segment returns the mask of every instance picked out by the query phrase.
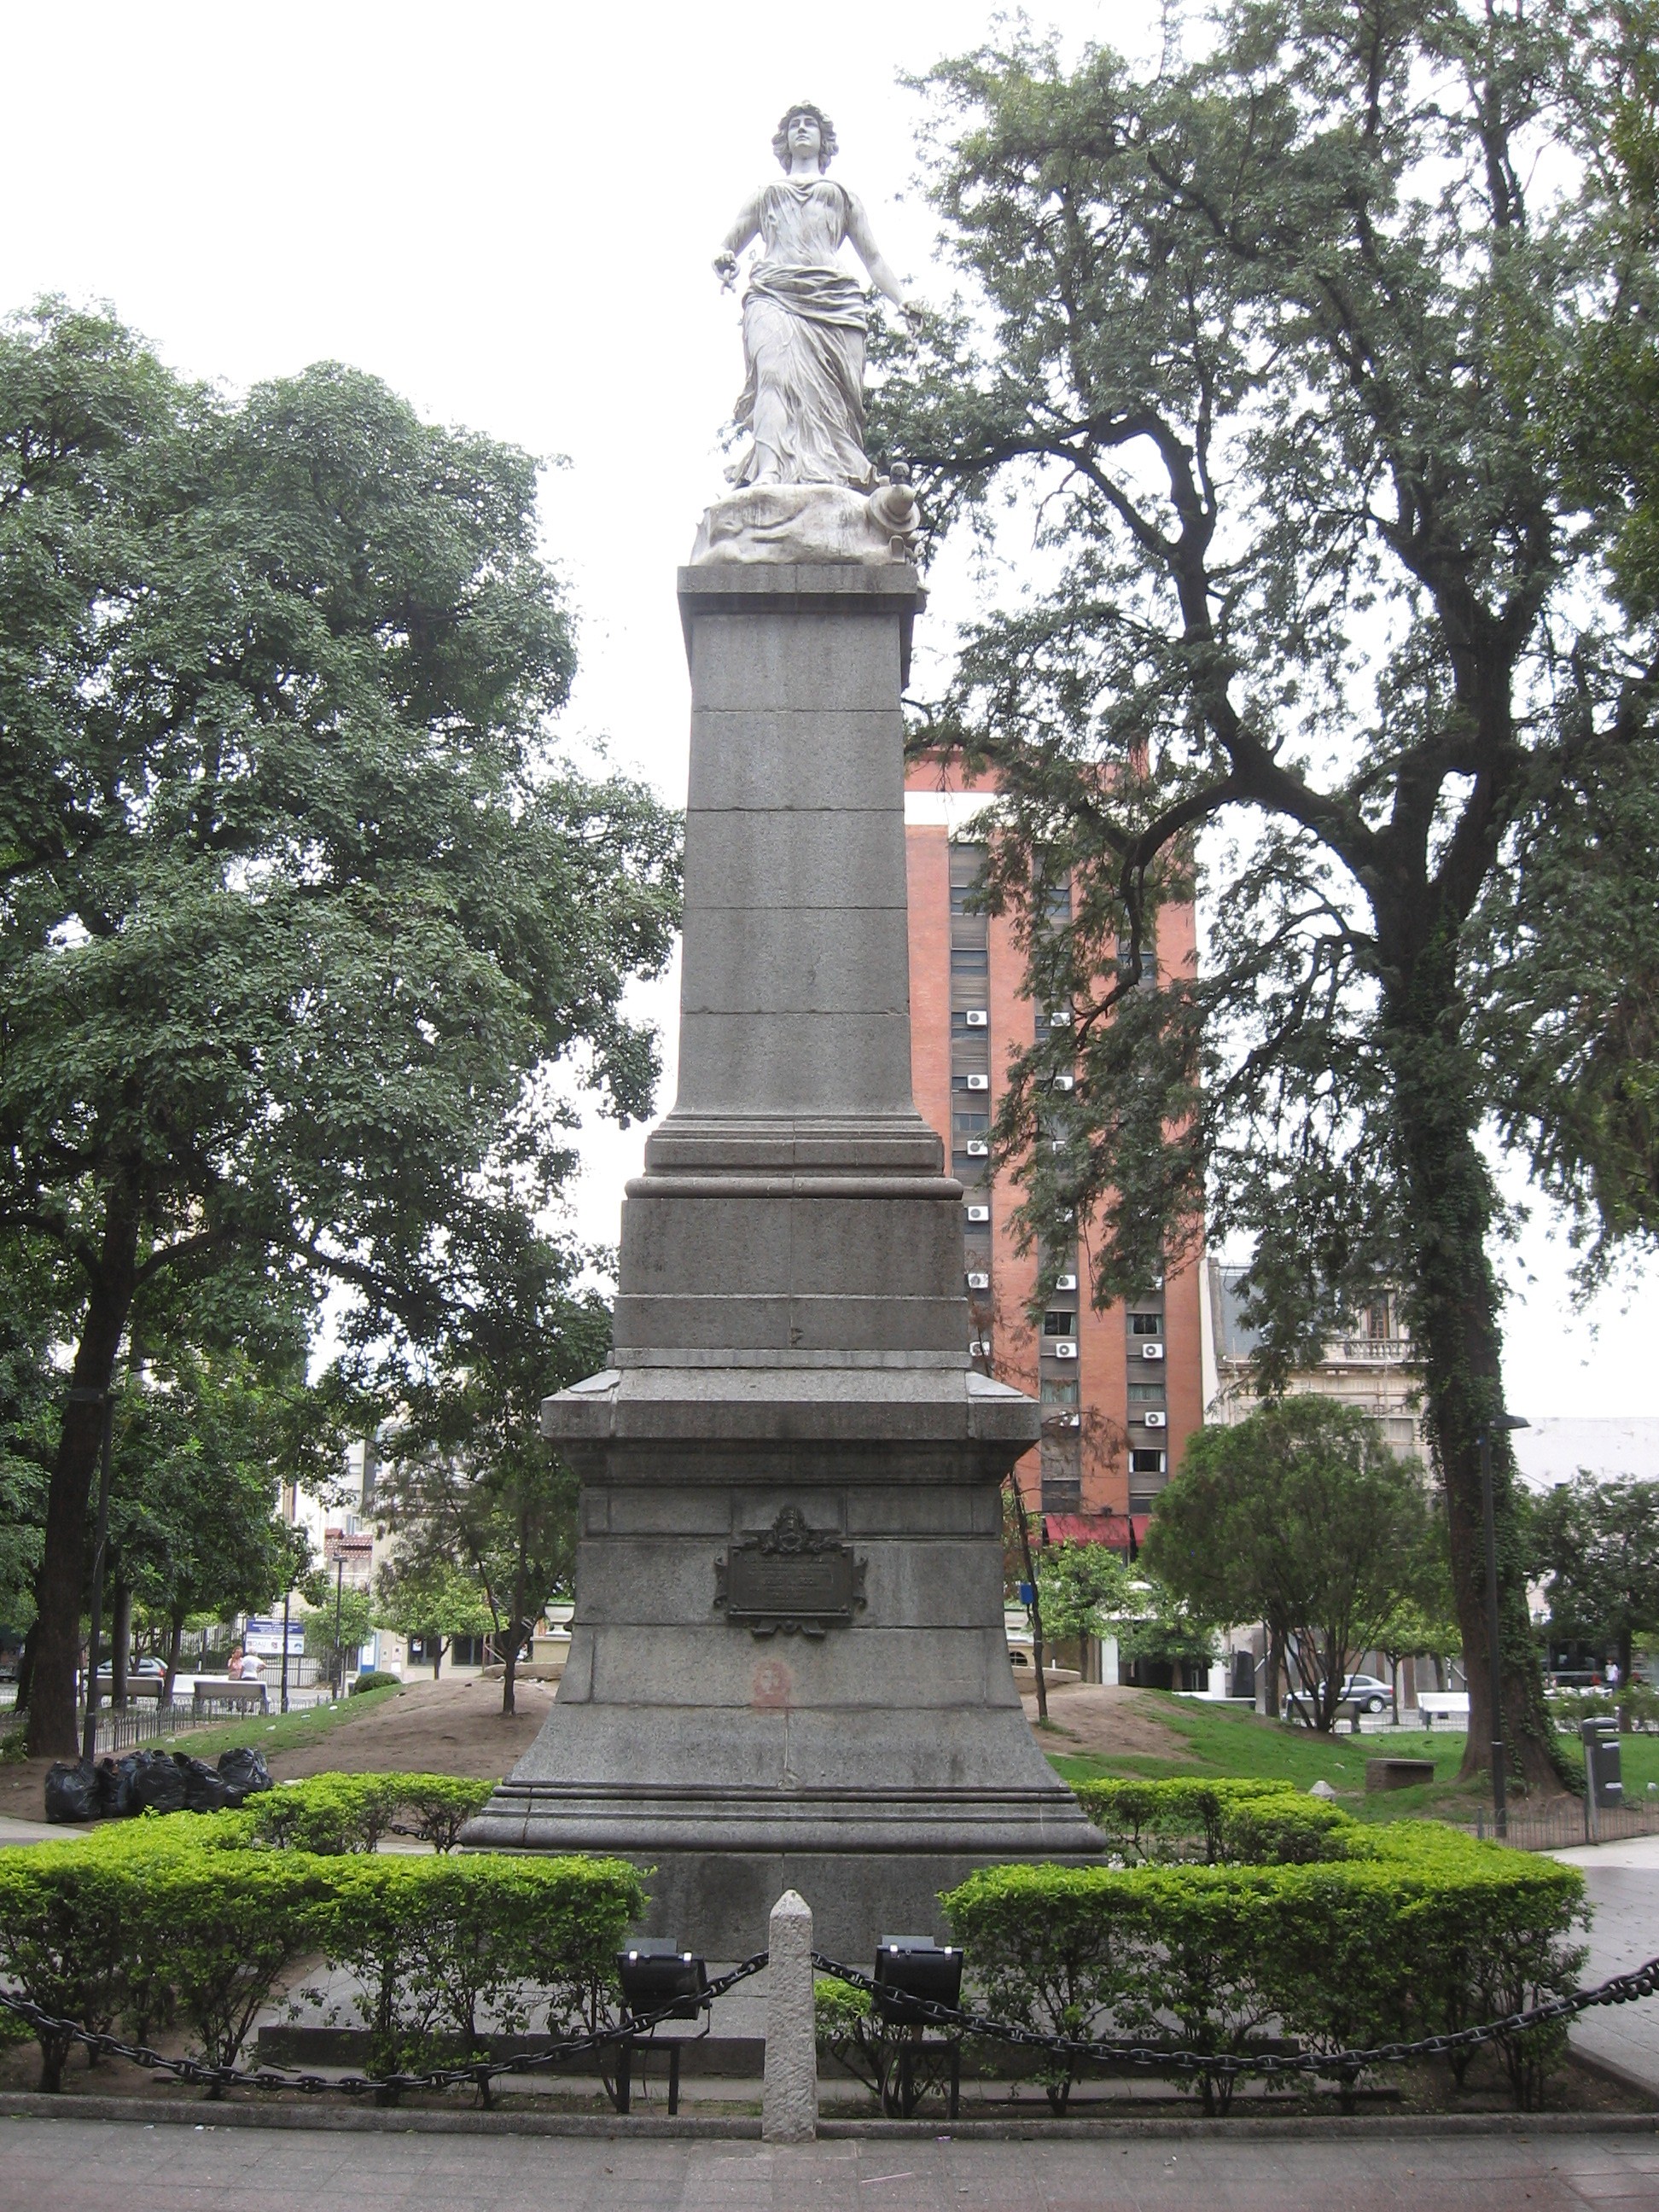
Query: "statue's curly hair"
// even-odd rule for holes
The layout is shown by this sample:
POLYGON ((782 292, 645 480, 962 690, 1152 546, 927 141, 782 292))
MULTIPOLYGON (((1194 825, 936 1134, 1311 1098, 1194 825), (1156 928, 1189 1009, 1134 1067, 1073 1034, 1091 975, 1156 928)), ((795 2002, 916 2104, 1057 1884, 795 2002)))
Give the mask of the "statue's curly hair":
POLYGON ((791 167, 788 144, 789 125, 798 116, 809 116, 818 125, 821 139, 819 162, 820 173, 826 169, 838 149, 838 143, 832 122, 824 112, 814 103, 802 102, 792 105, 785 112, 772 139, 772 148, 781 167, 787 171, 791 167))

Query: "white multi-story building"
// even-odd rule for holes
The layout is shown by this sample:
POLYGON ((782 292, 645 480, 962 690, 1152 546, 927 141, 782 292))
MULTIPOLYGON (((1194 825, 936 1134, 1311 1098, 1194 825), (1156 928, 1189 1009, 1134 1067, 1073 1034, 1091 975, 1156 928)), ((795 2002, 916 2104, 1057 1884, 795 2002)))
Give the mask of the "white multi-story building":
MULTIPOLYGON (((1394 1293, 1380 1290, 1361 1315, 1356 1330, 1328 1339, 1318 1364, 1297 1370, 1289 1382, 1294 1394, 1328 1397, 1357 1407, 1377 1421, 1387 1441, 1397 1451, 1428 1462, 1428 1448, 1418 1406, 1419 1382, 1409 1336, 1401 1322, 1394 1293)), ((1202 1351, 1205 1417, 1209 1424, 1236 1425, 1262 1402, 1250 1362, 1259 1338, 1240 1318, 1238 1285, 1246 1269, 1208 1258, 1205 1264, 1202 1351)))

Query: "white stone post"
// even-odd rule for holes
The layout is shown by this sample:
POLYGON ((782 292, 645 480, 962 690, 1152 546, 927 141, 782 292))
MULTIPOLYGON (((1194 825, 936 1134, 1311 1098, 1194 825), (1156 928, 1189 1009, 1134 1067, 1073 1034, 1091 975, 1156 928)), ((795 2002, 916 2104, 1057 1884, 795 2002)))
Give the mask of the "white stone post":
POLYGON ((768 1987, 763 2107, 763 2138, 769 2142, 804 2142, 815 2139, 817 2112, 817 2072, 814 2005, 812 1912, 805 1902, 793 1889, 784 1892, 769 1916, 768 1987))

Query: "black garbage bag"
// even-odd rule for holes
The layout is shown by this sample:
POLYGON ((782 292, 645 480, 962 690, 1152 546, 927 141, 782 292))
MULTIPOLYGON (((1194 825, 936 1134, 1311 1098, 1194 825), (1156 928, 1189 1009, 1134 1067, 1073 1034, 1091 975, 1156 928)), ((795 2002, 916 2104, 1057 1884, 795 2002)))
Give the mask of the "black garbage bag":
POLYGON ((186 1809, 188 1783, 170 1754, 149 1749, 133 1754, 134 1771, 131 1787, 136 1809, 168 1814, 186 1809))
POLYGON ((56 1762, 49 1768, 45 1784, 45 1813, 48 1822, 89 1822, 99 1817, 100 1795, 98 1771, 89 1761, 74 1762, 56 1762))
POLYGON ((98 1762, 99 1803, 101 1818, 119 1818, 132 1815, 139 1809, 133 1792, 137 1767, 136 1756, 130 1754, 118 1760, 106 1757, 98 1762))
POLYGON ((240 1806, 247 1796, 271 1790, 274 1786, 261 1751, 252 1748, 236 1748, 222 1753, 217 1761, 217 1772, 228 1791, 228 1802, 233 1806, 240 1806))
POLYGON ((186 1808, 194 1813, 210 1813, 227 1808, 231 1801, 229 1789, 216 1770, 198 1759, 179 1753, 173 1754, 174 1762, 185 1782, 186 1808))

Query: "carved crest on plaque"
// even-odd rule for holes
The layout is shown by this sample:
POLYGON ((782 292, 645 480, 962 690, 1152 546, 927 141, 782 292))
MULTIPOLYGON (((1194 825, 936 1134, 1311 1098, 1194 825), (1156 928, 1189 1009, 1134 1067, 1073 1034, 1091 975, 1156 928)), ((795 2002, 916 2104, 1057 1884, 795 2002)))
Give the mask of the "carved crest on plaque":
POLYGON ((797 1507, 784 1507, 769 1529, 748 1533, 716 1562, 715 1607, 759 1638, 780 1633, 819 1638, 831 1627, 850 1626, 855 1613, 866 1607, 865 1581, 867 1562, 855 1558, 853 1547, 829 1533, 812 1529, 797 1507))

